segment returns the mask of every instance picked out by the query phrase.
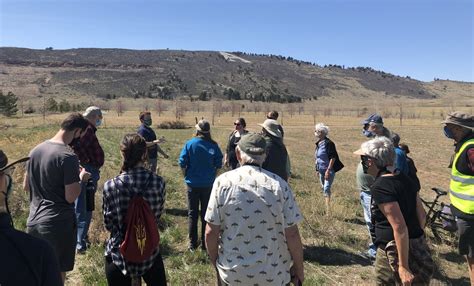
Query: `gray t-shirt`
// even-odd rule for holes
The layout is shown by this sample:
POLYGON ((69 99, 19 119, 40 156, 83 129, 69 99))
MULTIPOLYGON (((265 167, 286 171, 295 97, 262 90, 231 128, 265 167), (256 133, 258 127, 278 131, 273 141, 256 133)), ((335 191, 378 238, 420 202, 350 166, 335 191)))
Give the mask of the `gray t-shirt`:
POLYGON ((27 223, 27 226, 32 226, 41 223, 50 223, 54 221, 75 220, 74 205, 67 202, 65 198, 65 186, 80 181, 79 174, 79 163, 78 158, 68 146, 60 143, 52 142, 48 140, 35 147, 29 154, 30 159, 27 165, 28 181, 30 192, 30 211, 27 223))

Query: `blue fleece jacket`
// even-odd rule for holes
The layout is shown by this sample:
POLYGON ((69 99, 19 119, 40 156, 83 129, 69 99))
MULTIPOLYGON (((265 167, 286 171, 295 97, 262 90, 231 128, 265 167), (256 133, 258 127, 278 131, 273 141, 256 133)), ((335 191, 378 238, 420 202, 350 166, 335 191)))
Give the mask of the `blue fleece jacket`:
POLYGON ((178 161, 181 168, 185 169, 185 182, 191 187, 209 187, 213 184, 216 174, 217 169, 221 168, 223 156, 221 151, 218 145, 198 137, 194 137, 194 138, 186 142, 180 154, 179 161, 178 161))

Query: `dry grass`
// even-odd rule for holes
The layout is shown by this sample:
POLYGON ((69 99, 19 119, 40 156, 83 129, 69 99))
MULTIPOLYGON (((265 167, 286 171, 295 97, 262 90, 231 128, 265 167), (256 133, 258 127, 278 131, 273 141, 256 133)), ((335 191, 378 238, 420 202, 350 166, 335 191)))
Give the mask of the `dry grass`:
MULTIPOLYGON (((290 117, 284 113, 285 142, 290 154, 294 176, 290 182, 305 218, 300 227, 305 247, 306 285, 333 284, 370 284, 373 268, 359 253, 367 249, 368 238, 359 201, 359 194, 355 184, 355 170, 358 158, 352 154, 365 139, 361 134, 360 118, 350 114, 344 117, 344 111, 325 117, 317 114, 316 122, 325 122, 331 129, 329 137, 336 143, 341 159, 346 167, 337 174, 333 188, 332 217, 324 216, 324 202, 317 178, 314 172, 313 116, 307 111, 306 115, 290 117)), ((192 129, 179 130, 156 130, 168 140, 163 146, 170 156, 168 160, 160 158, 159 164, 161 173, 167 182, 167 192, 166 213, 163 218, 166 228, 162 230, 162 246, 168 278, 171 285, 211 285, 214 280, 214 272, 203 252, 187 253, 186 197, 183 180, 176 161, 183 143, 192 136, 192 129)), ((386 119, 386 126, 399 133, 403 141, 408 143, 419 172, 423 197, 431 197, 430 187, 437 186, 447 188, 449 181, 449 171, 447 167, 452 151, 452 142, 442 135, 439 112, 446 114, 451 107, 424 106, 418 101, 406 102, 407 110, 411 108, 421 114, 420 118, 406 119, 401 127, 395 118, 386 119), (431 113, 436 108, 435 116, 431 113)), ((45 120, 49 125, 44 126, 41 116, 12 119, 1 118, 1 125, 13 125, 17 128, 3 128, 0 146, 12 159, 24 156, 37 144, 53 135, 64 115, 51 115, 45 120)), ((105 127, 99 128, 98 135, 106 153, 106 163, 102 170, 100 184, 116 175, 120 165, 118 143, 123 134, 136 131, 138 111, 129 111, 119 118, 112 111, 105 115, 105 127)), ((101 212, 96 210, 91 228, 91 235, 94 247, 88 254, 77 258, 75 270, 68 276, 68 285, 105 285, 105 278, 103 270, 102 245, 107 236, 102 224, 101 212)), ((437 275, 439 283, 467 284, 466 266, 455 250, 445 246, 433 245, 434 255, 446 276, 437 275)), ((22 169, 18 168, 14 175, 16 195, 12 196, 12 207, 17 227, 23 228, 27 214, 28 198, 20 189, 22 169)), ((236 115, 225 114, 215 118, 212 134, 221 147, 225 146, 226 139, 236 115)), ((258 124, 264 120, 263 113, 243 113, 249 130, 260 131, 258 124)), ((194 117, 211 117, 210 113, 199 113, 188 112, 182 120, 190 126, 194 126, 194 117)), ((154 124, 174 119, 174 114, 170 111, 160 118, 153 114, 154 124)), ((333 99, 322 103, 335 109, 341 102, 333 99)), ((384 105, 386 110, 396 111, 397 107, 384 105)), ((100 210, 101 195, 97 195, 96 204, 100 210)), ((367 106, 384 104, 370 101, 367 106)), ((358 103, 354 102, 352 109, 357 108, 358 103)), ((281 111, 282 106, 273 106, 281 111)))

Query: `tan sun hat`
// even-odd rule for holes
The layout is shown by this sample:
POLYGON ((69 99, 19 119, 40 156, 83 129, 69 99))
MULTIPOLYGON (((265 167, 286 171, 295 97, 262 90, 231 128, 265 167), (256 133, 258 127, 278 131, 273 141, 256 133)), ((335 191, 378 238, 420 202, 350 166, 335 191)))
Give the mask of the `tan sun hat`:
POLYGON ((444 121, 442 121, 442 124, 452 124, 456 125, 469 129, 474 130, 474 116, 463 112, 456 111, 448 114, 448 115, 444 121))
POLYGON ((280 130, 279 129, 280 125, 278 122, 278 121, 272 119, 268 119, 264 121, 264 123, 258 125, 262 126, 267 132, 274 136, 278 138, 282 138, 282 135, 280 130))

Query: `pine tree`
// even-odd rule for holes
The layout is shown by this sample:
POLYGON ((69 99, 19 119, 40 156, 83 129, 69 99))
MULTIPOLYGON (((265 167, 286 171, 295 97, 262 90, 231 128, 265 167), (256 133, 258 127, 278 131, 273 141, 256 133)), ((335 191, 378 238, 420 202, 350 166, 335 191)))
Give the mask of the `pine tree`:
POLYGON ((16 114, 18 110, 17 106, 17 102, 18 98, 17 97, 14 93, 10 92, 8 92, 5 96, 0 90, 0 113, 8 117, 10 117, 16 114))

